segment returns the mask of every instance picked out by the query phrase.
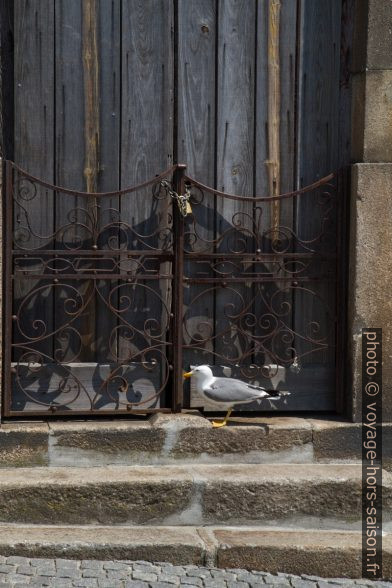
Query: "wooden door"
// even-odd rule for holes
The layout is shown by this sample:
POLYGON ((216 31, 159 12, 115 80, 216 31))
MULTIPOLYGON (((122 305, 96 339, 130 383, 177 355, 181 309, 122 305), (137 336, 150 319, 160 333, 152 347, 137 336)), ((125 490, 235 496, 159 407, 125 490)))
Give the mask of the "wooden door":
MULTIPOLYGON (((146 378, 133 374, 137 392, 119 369, 119 388, 126 390, 125 409, 141 398, 153 398, 144 407, 159 408, 153 392, 166 386, 168 363, 164 350, 169 324, 164 317, 171 304, 171 280, 132 291, 118 281, 120 272, 134 268, 127 253, 166 250, 172 217, 166 201, 146 187, 126 196, 121 191, 150 179, 179 161, 187 164, 187 175, 213 190, 203 190, 192 184, 193 217, 186 219, 188 234, 196 230, 199 243, 216 241, 204 254, 231 254, 230 231, 239 222, 243 232, 233 250, 243 247, 242 272, 249 277, 233 289, 196 282, 200 266, 185 258, 184 315, 184 367, 205 362, 264 384, 292 390, 283 410, 336 410, 337 307, 338 249, 333 247, 338 235, 338 208, 331 209, 322 190, 260 204, 255 196, 276 196, 308 185, 349 163, 349 69, 353 0, 181 0, 15 0, 2 21, 2 38, 14 37, 14 56, 3 64, 3 76, 12 82, 13 96, 3 94, 3 113, 11 112, 16 125, 3 128, 5 156, 37 179, 35 198, 24 202, 24 209, 33 222, 29 245, 61 256, 79 236, 74 232, 63 233, 71 214, 83 233, 82 251, 96 245, 107 260, 115 242, 117 271, 110 279, 78 280, 75 296, 90 302, 72 326, 83 335, 80 342, 74 331, 62 332, 70 292, 65 285, 49 288, 39 278, 14 284, 14 309, 25 299, 29 288, 40 289, 29 309, 49 332, 63 333, 59 341, 43 338, 38 351, 50 357, 60 354, 64 363, 71 363, 76 353, 82 380, 100 382, 112 361, 134 359, 142 362, 140 337, 126 325, 151 325, 145 347, 151 346, 152 325, 165 336, 157 365, 146 378), (298 263, 305 246, 320 236, 321 224, 327 235, 313 255, 308 274, 298 263), (289 234, 297 239, 289 253, 298 254, 296 262, 279 264, 280 247, 289 234), (239 330, 227 309, 239 313, 238 300, 246 310, 249 322, 239 330), (106 237, 96 244, 87 226, 91 222, 107 228, 106 237), (218 196, 214 190, 244 197, 241 201, 218 196), (113 192, 103 199, 77 194, 113 192), (287 278, 302 274, 307 283, 287 278), (286 327, 272 330, 273 319, 286 327), (214 333, 200 344, 203 333, 214 333), (268 275, 271 279, 258 282, 256 278, 268 275), (256 260, 252 256, 262 253, 267 257, 256 260)), ((168 256, 159 260, 159 274, 169 276, 172 269, 168 256)), ((88 257, 83 266, 90 272, 101 272, 88 257)), ((30 260, 30 271, 38 271, 41 259, 30 260)), ((217 269, 209 265, 203 276, 212 278, 217 269)), ((186 391, 186 402, 198 405, 199 401, 186 391)), ((74 411, 92 410, 76 402, 74 411)), ((150 265, 149 272, 157 271, 157 258, 150 265)), ((53 389, 63 384, 59 373, 53 389)), ((279 404, 263 407, 267 410, 279 409, 279 404)), ((169 406, 161 393, 160 406, 169 406)), ((16 351, 11 361, 21 359, 16 351)))

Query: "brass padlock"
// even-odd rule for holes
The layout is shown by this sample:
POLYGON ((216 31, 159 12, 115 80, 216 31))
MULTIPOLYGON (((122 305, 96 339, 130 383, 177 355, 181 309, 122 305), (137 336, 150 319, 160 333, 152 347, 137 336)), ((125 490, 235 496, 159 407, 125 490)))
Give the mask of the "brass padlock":
POLYGON ((192 214, 192 208, 190 203, 189 200, 186 200, 185 215, 192 214))

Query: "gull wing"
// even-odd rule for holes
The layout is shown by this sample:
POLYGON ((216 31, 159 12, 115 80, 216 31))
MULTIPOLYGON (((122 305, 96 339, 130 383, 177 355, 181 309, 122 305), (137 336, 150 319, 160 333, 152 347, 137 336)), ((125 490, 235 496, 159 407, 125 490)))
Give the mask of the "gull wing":
POLYGON ((237 379, 229 378, 215 378, 213 384, 203 389, 204 395, 211 400, 218 403, 244 403, 253 401, 269 395, 269 393, 263 388, 250 385, 237 379))

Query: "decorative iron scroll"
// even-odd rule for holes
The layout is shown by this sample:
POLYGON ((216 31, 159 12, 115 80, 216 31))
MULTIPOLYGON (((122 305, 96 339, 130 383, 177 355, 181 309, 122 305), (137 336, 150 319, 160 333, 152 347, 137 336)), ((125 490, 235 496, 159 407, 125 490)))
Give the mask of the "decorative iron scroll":
POLYGON ((82 413, 156 410, 165 406, 169 375, 171 304, 173 233, 172 206, 160 184, 162 177, 171 180, 173 169, 136 188, 104 194, 84 194, 49 185, 10 165, 8 171, 7 209, 10 231, 9 269, 11 281, 7 304, 12 310, 8 331, 11 341, 8 358, 11 367, 10 396, 10 413, 82 413), (146 214, 138 219, 132 205, 142 200, 146 214), (47 212, 48 207, 51 212, 49 222, 47 212))
POLYGON ((304 189, 274 198, 244 197, 222 193, 183 175, 179 181, 177 166, 134 188, 99 194, 83 193, 47 184, 7 161, 6 210, 7 239, 6 248, 6 332, 4 369, 6 414, 72 414, 148 412, 183 407, 181 372, 190 365, 208 363, 218 373, 234 374, 252 382, 270 385, 283 374, 283 382, 308 393, 310 409, 315 401, 314 386, 330 387, 330 375, 336 372, 337 337, 340 204, 339 175, 333 174, 304 189), (281 225, 271 227, 272 203, 280 200, 281 225))
MULTIPOLYGON (((294 407, 329 408, 336 357, 337 282, 339 197, 337 175, 333 175, 303 190, 274 198, 247 198, 229 195, 204 186, 191 178, 187 178, 192 214, 186 217, 184 240, 185 289, 184 304, 184 360, 189 366, 205 363, 215 367, 215 375, 232 375, 271 388, 271 380, 293 392, 286 402, 294 407), (280 201, 281 215, 285 221, 278 226, 272 224, 272 203, 280 201), (322 373, 329 375, 322 384, 319 379, 322 373)), ((200 399, 196 397, 195 404, 200 404, 200 399)))

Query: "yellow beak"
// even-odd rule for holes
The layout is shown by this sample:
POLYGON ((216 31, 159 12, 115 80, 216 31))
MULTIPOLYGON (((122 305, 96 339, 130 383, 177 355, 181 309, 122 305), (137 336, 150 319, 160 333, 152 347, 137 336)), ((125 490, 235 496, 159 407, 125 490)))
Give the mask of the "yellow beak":
POLYGON ((186 379, 191 377, 193 373, 192 371, 188 372, 185 372, 183 375, 184 378, 186 379))

